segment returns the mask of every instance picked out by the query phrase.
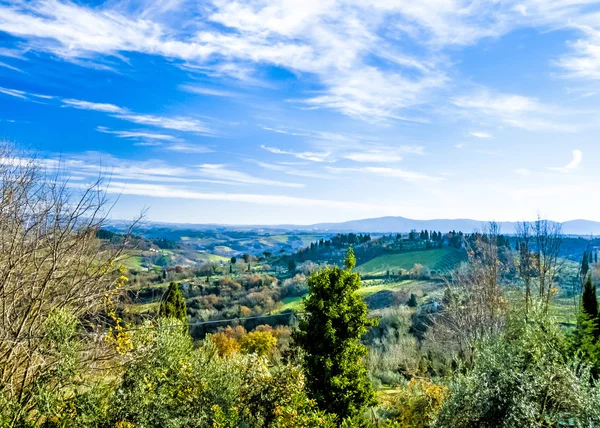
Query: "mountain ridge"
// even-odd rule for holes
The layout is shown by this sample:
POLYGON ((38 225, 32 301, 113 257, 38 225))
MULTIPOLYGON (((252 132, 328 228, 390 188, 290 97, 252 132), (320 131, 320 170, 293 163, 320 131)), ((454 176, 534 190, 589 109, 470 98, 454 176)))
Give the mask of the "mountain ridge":
MULTIPOLYGON (((294 231, 321 231, 367 233, 391 233, 408 232, 414 229, 419 230, 433 230, 446 232, 453 230, 467 232, 471 232, 475 230, 482 230, 489 221, 462 218, 458 219, 438 219, 420 220, 397 216, 380 217, 346 221, 342 222, 328 222, 305 225, 282 224, 276 225, 238 225, 216 224, 173 223, 165 222, 144 222, 143 227, 168 227, 176 229, 206 230, 223 229, 237 230, 294 231)), ((600 222, 582 219, 576 219, 563 222, 552 222, 562 224, 562 232, 566 235, 600 235, 600 222)), ((504 222, 498 221, 502 233, 509 234, 515 234, 516 226, 519 222, 504 222)), ((115 227, 126 224, 124 221, 112 221, 107 224, 115 227)))

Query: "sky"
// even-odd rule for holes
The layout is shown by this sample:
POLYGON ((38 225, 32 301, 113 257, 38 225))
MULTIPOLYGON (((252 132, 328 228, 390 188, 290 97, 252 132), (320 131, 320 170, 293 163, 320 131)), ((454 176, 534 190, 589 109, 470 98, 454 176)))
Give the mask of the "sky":
POLYGON ((539 215, 558 221, 578 219, 600 220, 598 189, 600 157, 600 2, 577 0, 419 0, 254 0, 240 1, 132 0, 77 2, 73 1, 0 1, 0 139, 29 151, 66 171, 74 188, 105 175, 105 189, 116 204, 110 216, 128 220, 146 208, 148 221, 233 224, 307 224, 395 215, 418 219, 449 218, 508 221, 531 219, 539 215))

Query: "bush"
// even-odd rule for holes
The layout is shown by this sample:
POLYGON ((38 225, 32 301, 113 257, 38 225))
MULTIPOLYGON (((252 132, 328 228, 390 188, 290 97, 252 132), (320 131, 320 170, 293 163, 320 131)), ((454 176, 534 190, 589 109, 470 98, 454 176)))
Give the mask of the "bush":
POLYGON ((600 422, 600 392, 597 386, 590 381, 590 372, 571 357, 564 334, 555 323, 544 316, 530 312, 528 321, 522 318, 512 319, 506 331, 499 337, 490 339, 482 343, 476 355, 473 369, 458 377, 451 385, 451 396, 442 406, 436 426, 441 427, 496 427, 557 426, 569 420, 577 426, 594 426, 600 422))
POLYGON ((413 267, 409 272, 410 277, 416 279, 431 279, 431 273, 429 268, 420 264, 416 263, 413 267))

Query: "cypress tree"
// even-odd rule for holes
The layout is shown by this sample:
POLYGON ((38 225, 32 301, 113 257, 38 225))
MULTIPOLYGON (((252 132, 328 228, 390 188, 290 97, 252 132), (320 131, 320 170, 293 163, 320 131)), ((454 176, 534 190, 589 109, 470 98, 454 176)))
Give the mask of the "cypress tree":
POLYGON ((321 409, 335 414, 339 417, 339 421, 359 415, 365 407, 374 404, 374 393, 362 360, 369 350, 360 342, 368 327, 377 324, 367 318, 367 307, 362 298, 357 292, 360 287, 360 275, 351 271, 357 262, 351 247, 347 251, 344 269, 337 267, 328 267, 313 274, 308 280, 308 295, 304 300, 305 309, 309 315, 300 322, 299 329, 294 334, 295 343, 305 350, 304 367, 307 373, 307 382, 310 393, 321 409))
POLYGON ((589 264, 588 255, 587 251, 584 251, 581 266, 581 275, 584 279, 586 277, 589 271, 589 264))
POLYGON ((180 320, 185 324, 187 324, 187 315, 186 302, 179 287, 179 283, 171 282, 162 299, 159 310, 159 316, 169 318, 176 318, 180 320))
MULTIPOLYGON (((582 297, 582 311, 586 318, 597 323, 598 321, 598 306, 596 290, 596 286, 593 284, 591 275, 588 275, 585 283, 583 292, 582 297)), ((595 332, 595 336, 598 337, 598 330, 596 327, 595 332)))

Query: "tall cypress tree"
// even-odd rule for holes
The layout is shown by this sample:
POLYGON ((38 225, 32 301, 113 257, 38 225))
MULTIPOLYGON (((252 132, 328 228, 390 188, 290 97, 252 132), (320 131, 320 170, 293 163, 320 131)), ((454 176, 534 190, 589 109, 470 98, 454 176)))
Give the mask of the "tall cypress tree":
MULTIPOLYGON (((582 311, 588 320, 591 320, 597 323, 598 321, 598 306, 596 288, 592 281, 592 276, 588 275, 585 283, 583 292, 582 297, 582 311)), ((598 336, 598 329, 596 328, 595 336, 598 336)))
POLYGON ((586 278, 589 271, 589 262, 588 255, 587 251, 584 251, 581 266, 581 274, 582 278, 586 278))
POLYGON ((360 341, 367 328, 377 323, 367 318, 367 307, 362 298, 357 292, 361 285, 360 276, 352 271, 357 261, 350 246, 345 259, 345 270, 338 267, 328 267, 313 274, 308 280, 308 295, 303 302, 308 316, 300 322, 299 329, 294 334, 295 342, 305 350, 304 364, 309 390, 321 409, 336 414, 340 419, 351 418, 361 413, 364 408, 374 403, 374 392, 361 359, 368 353, 367 349, 360 341))
POLYGON ((171 282, 162 299, 159 310, 159 316, 171 318, 176 318, 180 320, 185 324, 187 324, 187 315, 186 302, 180 289, 178 283, 171 282))

